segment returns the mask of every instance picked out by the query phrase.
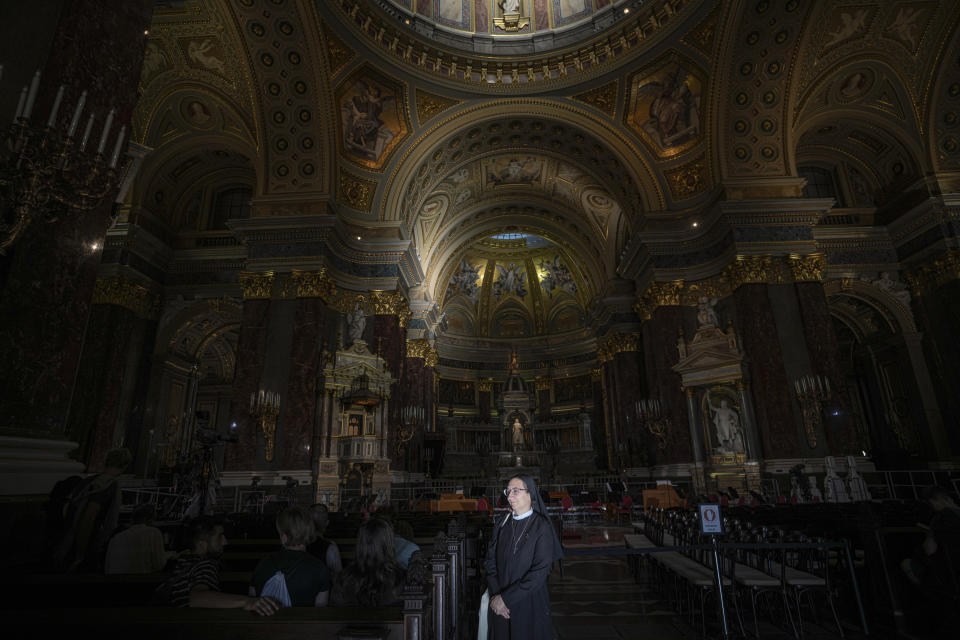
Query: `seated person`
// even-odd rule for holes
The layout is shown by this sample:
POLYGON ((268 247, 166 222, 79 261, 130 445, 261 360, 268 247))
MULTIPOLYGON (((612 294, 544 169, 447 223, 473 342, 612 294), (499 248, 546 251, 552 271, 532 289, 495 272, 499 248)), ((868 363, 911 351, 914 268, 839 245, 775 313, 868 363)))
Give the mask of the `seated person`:
POLYGON ((933 486, 924 491, 923 499, 932 510, 932 517, 928 525, 920 524, 927 532, 924 541, 913 553, 911 557, 903 560, 900 566, 910 581, 916 584, 933 590, 947 588, 957 584, 960 579, 960 538, 960 509, 950 494, 941 487, 933 486))
POLYGON ((398 604, 402 601, 401 591, 405 577, 405 573, 395 560, 394 534, 390 524, 385 520, 378 518, 371 518, 362 524, 358 532, 355 556, 355 560, 336 576, 331 592, 331 602, 337 606, 386 606, 398 604))
POLYGON ((329 515, 327 505, 318 502, 311 507, 311 513, 316 531, 316 539, 307 546, 307 551, 313 555, 323 560, 332 576, 342 570, 342 562, 340 552, 336 542, 323 536, 329 524, 329 515))
POLYGON ((151 525, 155 516, 155 507, 151 504, 142 504, 133 511, 132 525, 112 537, 108 545, 105 561, 105 574, 140 574, 157 572, 163 569, 168 560, 176 556, 174 552, 165 551, 162 532, 151 525))
POLYGON ((388 522, 394 531, 395 560, 405 571, 408 567, 410 558, 415 552, 420 551, 420 547, 411 540, 414 536, 414 532, 410 523, 402 520, 396 521, 391 507, 385 507, 376 511, 373 515, 374 518, 382 519, 388 522))
POLYGON ((276 527, 283 549, 260 561, 253 573, 249 590, 251 596, 263 593, 265 584, 279 571, 283 574, 291 606, 327 606, 330 585, 330 574, 326 565, 322 560, 307 552, 307 544, 315 539, 315 528, 311 514, 304 507, 294 506, 281 511, 276 518, 276 527))
POLYGON ((265 616, 274 614, 280 606, 273 599, 220 592, 220 557, 227 542, 223 525, 208 517, 201 517, 189 524, 188 537, 190 550, 179 557, 173 571, 173 576, 158 589, 158 594, 176 607, 213 608, 242 608, 265 616))

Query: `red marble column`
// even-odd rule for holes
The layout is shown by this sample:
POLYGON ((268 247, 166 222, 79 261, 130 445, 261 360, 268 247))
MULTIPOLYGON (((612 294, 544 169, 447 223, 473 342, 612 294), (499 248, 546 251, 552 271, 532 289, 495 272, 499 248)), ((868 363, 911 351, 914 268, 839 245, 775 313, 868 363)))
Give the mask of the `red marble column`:
POLYGON ((765 284, 746 284, 738 288, 733 296, 737 318, 736 326, 738 335, 748 360, 751 377, 750 389, 752 394, 758 429, 765 458, 796 457, 801 450, 797 424, 791 402, 790 385, 786 374, 773 310, 765 284))
POLYGON ((662 402, 664 416, 669 418, 670 424, 664 448, 659 454, 658 465, 694 461, 686 400, 681 385, 681 376, 671 369, 680 360, 677 345, 680 330, 683 326, 684 309, 680 307, 660 307, 653 312, 652 316, 643 326, 644 358, 649 396, 662 402))
MULTIPOLYGON (((843 383, 844 379, 840 366, 839 355, 839 346, 822 284, 818 282, 802 282, 795 285, 810 361, 811 371, 814 375, 821 375, 828 379, 835 395, 830 404, 838 404, 849 409, 850 405, 843 383)), ((839 428, 825 428, 830 453, 834 455, 858 454, 856 429, 852 421, 848 421, 839 428)))
POLYGON ((389 429, 387 440, 387 450, 390 455, 395 455, 396 447, 396 435, 399 424, 399 412, 403 400, 399 384, 406 355, 406 328, 401 326, 400 319, 396 314, 376 314, 374 318, 374 333, 373 342, 370 346, 372 351, 377 352, 385 359, 389 372, 397 381, 391 385, 391 396, 388 420, 389 429))
MULTIPOLYGON (((960 379, 960 331, 960 281, 955 280, 917 296, 912 301, 918 326, 923 335, 924 353, 943 420, 944 425, 960 425, 960 396, 957 392, 957 383, 960 379)), ((946 431, 952 451, 955 456, 960 450, 960 429, 949 427, 946 431)))
POLYGON ((256 464, 257 441, 260 437, 259 426, 249 412, 250 394, 258 392, 264 363, 270 300, 262 299, 244 300, 237 350, 237 358, 233 388, 234 399, 231 409, 231 421, 236 423, 239 442, 226 446, 224 470, 239 471, 254 469, 256 464))
POLYGON ((605 400, 605 395, 603 389, 603 367, 600 367, 592 379, 593 412, 592 416, 591 433, 593 439, 597 469, 611 468, 611 463, 608 457, 607 448, 607 424, 605 400))
POLYGON ((649 434, 641 430, 637 422, 635 410, 636 401, 642 396, 643 375, 641 369, 641 354, 635 351, 624 351, 615 354, 612 362, 615 391, 611 412, 615 417, 618 429, 617 445, 623 444, 623 458, 625 466, 648 466, 654 463, 655 451, 651 451, 649 434))
POLYGON ((120 409, 121 393, 124 379, 128 376, 137 374, 136 363, 130 363, 129 350, 143 345, 132 344, 137 326, 148 321, 138 318, 131 310, 113 305, 100 304, 93 305, 88 323, 82 361, 80 365, 75 398, 71 406, 69 437, 80 444, 79 458, 87 463, 89 472, 101 470, 106 452, 114 446, 114 436, 120 409), (133 364, 133 371, 127 371, 128 364, 133 364))
POLYGON ((297 301, 290 358, 290 369, 287 387, 286 400, 281 422, 283 431, 282 446, 276 453, 281 469, 295 469, 312 468, 312 459, 320 453, 311 451, 316 435, 315 430, 319 428, 319 391, 323 387, 320 374, 324 349, 333 311, 328 308, 321 298, 302 298, 297 301))
POLYGON ((478 417, 481 422, 489 422, 491 417, 491 398, 492 384, 488 383, 480 382, 478 386, 479 387, 478 396, 478 417))
POLYGON ((542 418, 546 419, 550 417, 551 413, 551 407, 549 383, 548 381, 540 382, 539 380, 536 384, 537 403, 538 415, 542 418), (549 386, 547 388, 539 388, 543 385, 549 386))
MULTIPOLYGON (((0 259, 0 387, 0 429, 4 434, 60 438, 64 436, 82 349, 84 332, 97 272, 97 268, 113 200, 108 196, 100 208, 83 213, 64 211, 54 225, 41 219, 33 222, 0 259)), ((144 34, 152 19, 152 0, 74 0, 64 3, 49 49, 33 120, 40 121, 47 116, 59 84, 67 85, 59 113, 59 124, 69 119, 82 90, 88 90, 85 114, 96 113, 101 120, 110 106, 117 108, 114 126, 127 125, 138 97, 137 89, 146 41, 144 34)), ((14 83, 28 82, 38 60, 7 61, 2 87, 10 96, 20 92, 14 83)), ((16 24, 6 23, 6 38, 15 38, 16 24)), ((29 21, 32 9, 26 4, 19 15, 29 21)))

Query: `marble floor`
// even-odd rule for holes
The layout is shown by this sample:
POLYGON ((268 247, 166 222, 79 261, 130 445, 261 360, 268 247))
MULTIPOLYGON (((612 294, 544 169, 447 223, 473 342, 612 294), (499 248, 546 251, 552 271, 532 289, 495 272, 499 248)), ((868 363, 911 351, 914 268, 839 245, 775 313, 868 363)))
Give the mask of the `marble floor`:
MULTIPOLYGON (((554 623, 559 640, 690 640, 701 638, 700 628, 691 625, 686 617, 678 615, 662 596, 649 571, 642 571, 639 582, 634 579, 624 556, 574 555, 577 549, 623 548, 623 534, 632 532, 629 528, 612 526, 589 526, 565 529, 564 544, 569 553, 563 562, 563 576, 555 569, 549 581, 554 623)), ((793 633, 762 621, 760 629, 761 639, 786 640, 793 638, 793 633)), ((809 640, 824 640, 837 637, 836 630, 807 625, 805 637, 809 640)), ((722 638, 717 618, 713 615, 707 635, 711 638, 722 638)), ((731 637, 740 637, 737 629, 731 628, 731 637)), ((752 627, 748 629, 748 637, 754 637, 752 627)), ((858 637, 848 633, 847 638, 858 637)))

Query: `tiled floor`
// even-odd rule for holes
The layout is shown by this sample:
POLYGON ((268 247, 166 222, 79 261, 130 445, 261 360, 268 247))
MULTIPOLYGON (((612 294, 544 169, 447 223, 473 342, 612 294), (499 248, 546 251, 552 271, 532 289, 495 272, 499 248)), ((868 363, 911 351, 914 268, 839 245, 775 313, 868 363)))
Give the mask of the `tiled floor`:
MULTIPOLYGON (((568 554, 563 563, 563 576, 555 569, 549 580, 554 625, 560 640, 690 640, 700 638, 700 629, 690 625, 686 617, 679 616, 661 595, 649 572, 642 572, 640 583, 636 582, 627 565, 626 556, 573 555, 577 549, 623 548, 623 535, 630 532, 628 528, 596 526, 565 531, 564 542, 568 554)), ((775 640, 793 639, 793 634, 768 623, 761 623, 761 638, 775 640)), ((823 640, 836 637, 835 629, 827 630, 808 625, 806 639, 823 640)), ((717 619, 713 615, 707 637, 722 637, 717 619)), ((731 637, 738 637, 739 628, 731 628, 731 637)), ((752 628, 747 633, 753 638, 752 628)))

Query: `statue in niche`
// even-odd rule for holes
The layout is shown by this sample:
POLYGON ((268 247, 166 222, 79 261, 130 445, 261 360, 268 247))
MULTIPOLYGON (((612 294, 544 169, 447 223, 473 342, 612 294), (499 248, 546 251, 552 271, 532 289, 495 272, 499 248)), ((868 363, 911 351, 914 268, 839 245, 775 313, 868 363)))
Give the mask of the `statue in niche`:
POLYGON ((718 298, 710 298, 707 296, 700 296, 698 300, 698 324, 700 328, 711 326, 715 327, 719 326, 719 321, 714 307, 718 303, 718 298))
POLYGON ((523 447, 524 441, 523 426, 518 417, 515 417, 512 427, 512 439, 515 450, 519 450, 523 447))
POLYGON ((710 410, 718 441, 715 448, 724 453, 745 453, 743 435, 738 413, 733 409, 729 407, 726 399, 721 399, 719 407, 713 403, 708 392, 707 397, 707 403, 710 410))
POLYGON ((891 278, 889 272, 880 272, 880 278, 872 282, 873 286, 889 294, 898 300, 898 301, 909 309, 910 301, 910 294, 909 290, 905 284, 891 278))
POLYGON ((520 0, 502 0, 499 4, 504 14, 519 14, 520 10, 520 0))
POLYGON ((359 300, 355 305, 354 310, 347 315, 348 334, 352 344, 362 339, 362 337, 366 322, 366 316, 362 309, 359 300))

